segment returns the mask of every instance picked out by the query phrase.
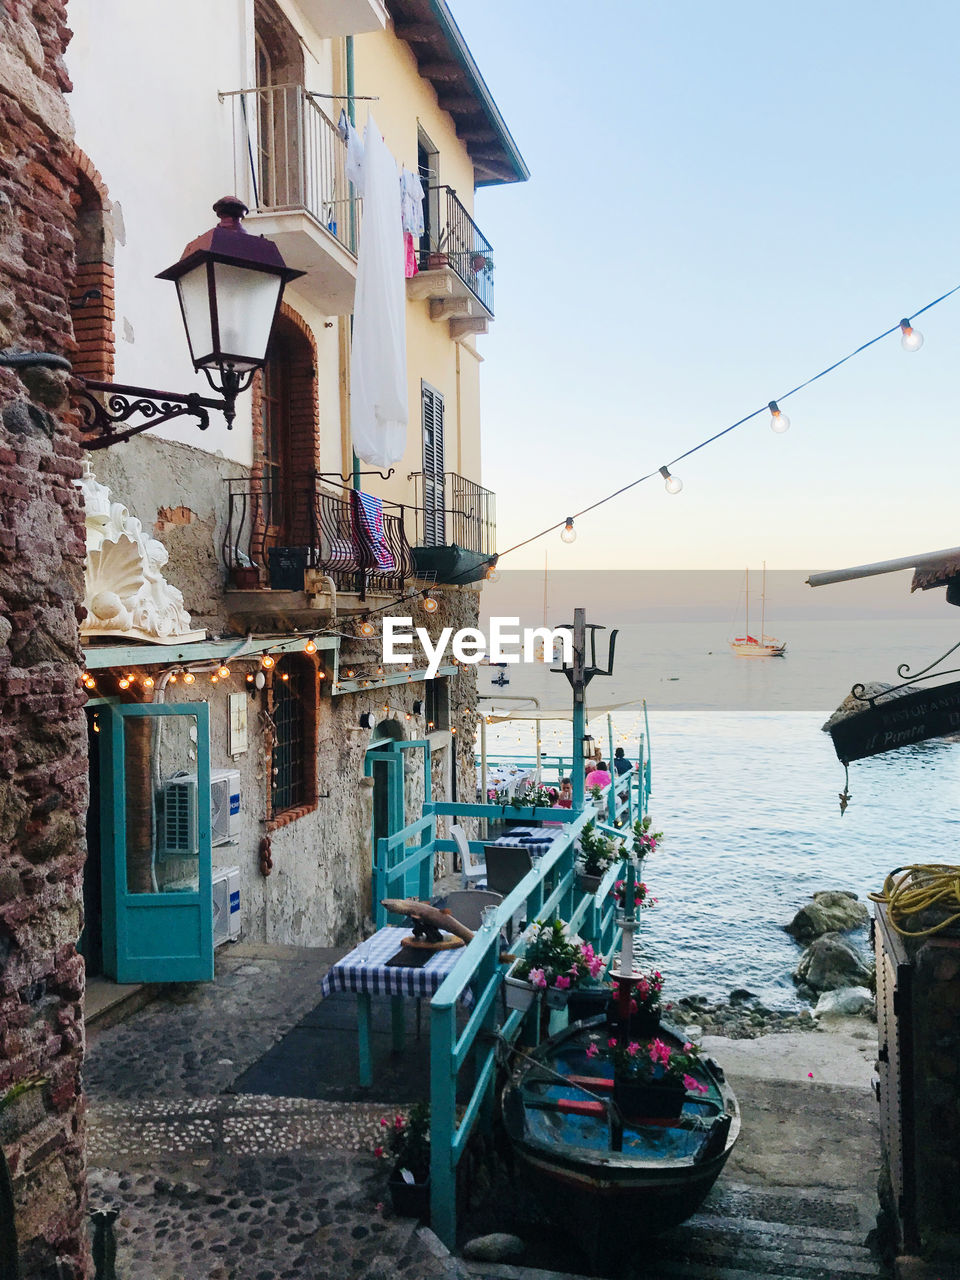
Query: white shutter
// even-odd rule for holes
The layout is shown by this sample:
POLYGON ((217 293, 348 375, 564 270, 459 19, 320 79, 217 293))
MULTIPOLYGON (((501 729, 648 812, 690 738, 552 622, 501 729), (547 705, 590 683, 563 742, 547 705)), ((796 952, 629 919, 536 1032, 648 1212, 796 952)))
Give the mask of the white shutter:
POLYGON ((423 546, 439 546, 445 544, 444 491, 444 398, 440 392, 422 381, 423 487, 423 546))

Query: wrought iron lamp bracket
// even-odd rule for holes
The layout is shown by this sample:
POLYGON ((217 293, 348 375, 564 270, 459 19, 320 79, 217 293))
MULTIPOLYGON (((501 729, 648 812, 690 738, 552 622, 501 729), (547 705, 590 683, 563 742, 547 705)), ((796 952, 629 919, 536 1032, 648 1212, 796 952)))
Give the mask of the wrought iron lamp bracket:
POLYGON ((960 668, 937 670, 941 663, 960 648, 960 640, 943 654, 925 667, 912 674, 908 663, 902 663, 896 668, 901 683, 872 695, 866 695, 864 683, 856 683, 851 690, 852 696, 859 701, 874 705, 878 700, 898 691, 926 680, 932 680, 947 675, 960 674, 960 668))
POLYGON ((79 426, 83 447, 89 450, 98 450, 129 439, 159 424, 184 416, 196 418, 199 430, 207 430, 210 420, 208 410, 223 411, 229 430, 234 418, 236 397, 252 381, 252 372, 249 376, 235 378, 235 384, 225 388, 224 399, 202 397, 197 393, 180 394, 127 385, 84 379, 74 397, 81 419, 79 426), (120 428, 137 414, 143 420, 120 428))

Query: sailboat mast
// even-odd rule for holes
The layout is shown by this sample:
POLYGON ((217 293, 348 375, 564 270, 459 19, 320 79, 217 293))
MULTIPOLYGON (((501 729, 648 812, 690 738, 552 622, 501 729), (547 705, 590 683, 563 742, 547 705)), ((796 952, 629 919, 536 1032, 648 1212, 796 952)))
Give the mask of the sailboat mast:
POLYGON ((745 637, 749 638, 750 633, 749 628, 749 570, 748 567, 745 571, 745 637))
POLYGON ((765 641, 765 562, 762 562, 761 602, 761 632, 760 641, 762 645, 765 641))

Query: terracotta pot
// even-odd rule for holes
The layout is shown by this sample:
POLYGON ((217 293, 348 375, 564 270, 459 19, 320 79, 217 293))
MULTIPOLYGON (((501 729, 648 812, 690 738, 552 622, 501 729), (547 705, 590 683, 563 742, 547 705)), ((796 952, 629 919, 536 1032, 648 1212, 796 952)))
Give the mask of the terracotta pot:
POLYGON ((258 589, 260 585, 259 570, 254 566, 236 566, 230 569, 230 578, 232 586, 237 589, 244 590, 258 589))
POLYGON ((428 269, 440 269, 449 266, 449 259, 447 254, 442 252, 433 251, 428 254, 428 269))
POLYGON ((623 1115, 628 1118, 662 1119, 678 1117, 682 1112, 686 1091, 682 1082, 673 1081, 654 1084, 646 1082, 616 1078, 614 1082, 614 1098, 623 1115))

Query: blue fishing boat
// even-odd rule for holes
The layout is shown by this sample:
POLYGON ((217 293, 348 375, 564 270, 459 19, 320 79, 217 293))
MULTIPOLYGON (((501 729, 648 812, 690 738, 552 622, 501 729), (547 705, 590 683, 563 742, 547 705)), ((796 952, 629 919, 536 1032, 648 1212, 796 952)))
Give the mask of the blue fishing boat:
MULTIPOLYGON (((528 1053, 516 1056, 518 1065, 502 1094, 503 1123, 526 1178, 550 1219, 574 1234, 599 1271, 614 1265, 637 1250, 650 1236, 672 1228, 694 1213, 712 1188, 740 1134, 739 1105, 718 1064, 703 1058, 689 1072, 705 1092, 688 1092, 677 1116, 625 1116, 615 1101, 612 1064, 601 1056, 588 1056, 591 1045, 605 1046, 611 1030, 603 1017, 575 1024, 528 1053)), ((658 1036, 673 1048, 683 1043, 677 1029, 663 1023, 658 1036)))

